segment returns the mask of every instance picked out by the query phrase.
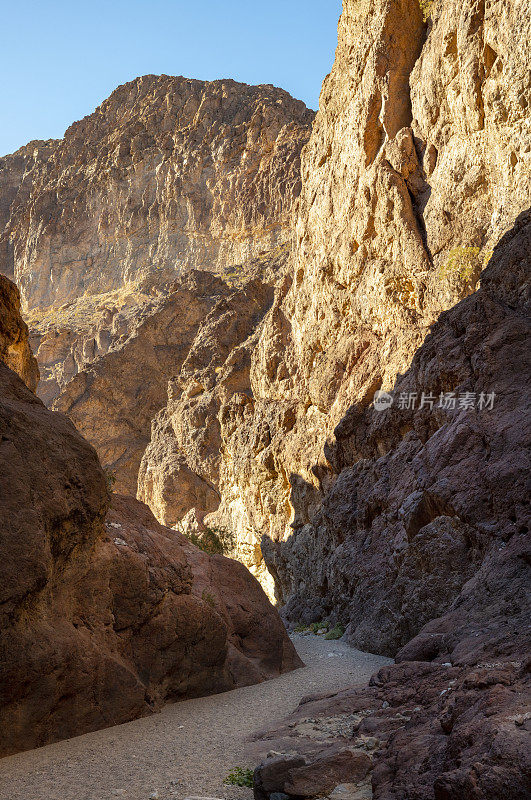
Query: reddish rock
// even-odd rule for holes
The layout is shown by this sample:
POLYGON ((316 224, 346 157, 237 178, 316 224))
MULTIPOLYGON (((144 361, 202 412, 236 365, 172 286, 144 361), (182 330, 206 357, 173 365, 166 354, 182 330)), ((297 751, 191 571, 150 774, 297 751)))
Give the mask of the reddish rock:
MULTIPOLYGON (((241 564, 197 550, 181 535, 158 524, 147 507, 131 498, 113 497, 113 508, 108 512, 110 496, 106 477, 95 452, 64 415, 49 411, 14 372, 0 361, 0 754, 7 754, 125 721, 158 710, 164 702, 224 690, 274 677, 301 664, 278 616, 255 579, 241 564)), ((17 330, 17 306, 6 301, 2 326, 17 330)), ((26 332, 18 316, 23 345, 26 332)))

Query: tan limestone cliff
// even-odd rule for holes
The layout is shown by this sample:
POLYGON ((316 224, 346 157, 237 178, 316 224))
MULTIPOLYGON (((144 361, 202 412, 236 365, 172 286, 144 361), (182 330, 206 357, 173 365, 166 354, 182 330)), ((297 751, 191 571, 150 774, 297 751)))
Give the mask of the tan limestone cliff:
MULTIPOLYGON (((151 296, 167 291, 178 277, 194 267, 221 274, 231 282, 238 280, 247 261, 291 239, 291 209, 300 189, 300 152, 309 135, 314 114, 284 91, 268 85, 254 87, 228 80, 206 82, 179 77, 150 75, 122 85, 90 115, 70 126, 62 140, 32 143, 0 161, 0 272, 16 278, 43 374, 39 393, 48 405, 75 374, 110 348, 114 312, 138 305, 149 311, 151 296)), ((126 313, 119 321, 122 327, 130 316, 126 313)))
MULTIPOLYGON (((13 273, 21 289, 25 309, 55 307, 86 293, 95 294, 141 283, 155 274, 158 286, 193 267, 211 269, 241 262, 290 238, 290 208, 300 189, 299 155, 308 136, 313 113, 282 90, 269 86, 252 87, 229 80, 206 82, 178 77, 148 75, 119 87, 94 113, 73 124, 36 163, 21 185, 20 195, 12 198, 9 218, 0 239, 9 249, 0 271, 13 273)), ((0 162, 0 175, 10 169, 13 156, 0 162)))

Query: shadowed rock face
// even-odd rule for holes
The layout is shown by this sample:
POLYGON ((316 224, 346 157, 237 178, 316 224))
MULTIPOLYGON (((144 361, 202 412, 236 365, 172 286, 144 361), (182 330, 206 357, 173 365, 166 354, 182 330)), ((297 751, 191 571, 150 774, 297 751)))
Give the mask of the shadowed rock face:
POLYGON ((292 619, 309 612, 319 596, 324 614, 332 612, 348 624, 348 636, 354 645, 390 655, 417 634, 424 624, 448 608, 492 548, 504 547, 513 536, 526 532, 529 519, 526 487, 530 441, 529 400, 525 387, 529 379, 529 291, 531 230, 529 212, 523 213, 512 231, 501 240, 481 278, 481 289, 440 317, 404 376, 398 380, 392 392, 394 404, 383 412, 353 406, 338 427, 326 453, 339 475, 315 519, 277 549, 277 570, 299 575, 307 590, 299 589, 286 610, 292 619), (433 408, 401 409, 400 397, 434 397, 433 408), (441 394, 455 397, 455 408, 439 408, 441 394), (495 392, 493 407, 480 408, 481 397, 495 392), (473 401, 470 408, 459 408, 467 392, 473 401))
MULTIPOLYGON (((0 361, 0 751, 2 755, 121 722, 158 710, 165 701, 230 689, 272 677, 301 664, 279 618, 257 582, 241 564, 196 550, 182 535, 158 525, 147 507, 131 498, 113 496, 111 510, 107 481, 95 452, 64 415, 47 410, 13 370, 0 361)), ((27 345, 27 331, 18 314, 18 295, 7 279, 2 278, 2 355, 7 351, 9 363, 11 343, 27 345)), ((29 367, 19 359, 16 364, 24 375, 29 367)))
POLYGON ((528 793, 529 753, 530 650, 528 460, 530 441, 529 373, 531 213, 526 212, 500 241, 481 280, 481 289, 441 316, 394 391, 395 398, 402 392, 496 392, 493 410, 416 411, 352 409, 336 431, 337 443, 329 455, 335 465, 356 462, 342 471, 312 525, 282 548, 280 558, 292 557, 317 600, 302 592, 287 607, 298 619, 317 607, 350 621, 346 636, 358 646, 394 653, 401 644, 396 665, 380 669, 367 687, 351 689, 328 698, 309 698, 282 726, 263 735, 256 747, 291 754, 269 758, 256 771, 256 798, 263 800, 278 791, 299 797, 325 797, 338 783, 349 783, 355 800, 463 800, 523 800, 528 793), (352 722, 352 736, 328 735, 316 742, 307 732, 309 719, 318 731, 339 716, 352 722))

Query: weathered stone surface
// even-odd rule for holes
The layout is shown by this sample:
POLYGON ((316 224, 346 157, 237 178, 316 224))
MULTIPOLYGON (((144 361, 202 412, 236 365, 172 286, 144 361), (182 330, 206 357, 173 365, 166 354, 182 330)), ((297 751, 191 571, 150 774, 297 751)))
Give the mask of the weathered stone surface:
POLYGON ((62 140, 32 143, 0 161, 0 272, 15 277, 21 289, 25 312, 32 331, 32 343, 42 371, 39 395, 49 406, 76 373, 110 350, 157 306, 157 297, 171 289, 175 279, 193 268, 219 273, 229 284, 240 283, 248 262, 266 250, 278 248, 291 239, 291 208, 300 190, 300 152, 309 135, 313 112, 283 91, 270 86, 251 87, 231 81, 206 82, 167 76, 145 76, 118 88, 94 113, 69 128, 62 140))
MULTIPOLYGON (((337 458, 336 427, 341 432, 351 411, 369 407, 376 389, 389 389, 406 370, 439 314, 472 292, 496 242, 530 201, 530 178, 525 97, 528 89, 527 18, 520 0, 483 5, 472 2, 432 3, 430 25, 424 24, 417 0, 357 3, 345 0, 334 67, 323 85, 319 111, 302 158, 302 187, 295 218, 296 239, 292 268, 278 286, 274 302, 260 327, 251 355, 249 402, 227 398, 220 415, 219 462, 209 495, 193 497, 193 488, 183 493, 195 503, 197 517, 209 511, 208 522, 234 530, 242 542, 259 542, 269 571, 263 575, 283 602, 299 591, 307 596, 324 561, 314 550, 314 536, 306 531, 342 469, 360 456, 337 458)), ((440 523, 455 562, 460 563, 468 532, 456 520, 436 522, 426 537, 436 542, 440 523)), ((390 614, 377 647, 395 648, 415 632, 390 614)), ((431 553, 449 580, 436 604, 448 603, 467 576, 466 568, 451 576, 440 551, 431 553)), ((418 510, 411 509, 413 528, 427 514, 427 521, 452 515, 443 502, 435 516, 432 499, 420 497, 418 510)), ((351 586, 327 586, 324 573, 318 591, 328 598, 350 591, 351 586)), ((336 542, 348 520, 338 519, 326 529, 336 542)), ((340 477, 335 492, 365 491, 340 477)), ((173 417, 173 428, 188 427, 193 437, 195 424, 185 414, 179 422, 173 417)), ((424 556, 418 539, 417 568, 422 571, 424 556)), ((192 488, 195 478, 187 471, 186 482, 192 488)), ((360 569, 372 573, 374 565, 366 563, 360 569)), ((183 497, 175 492, 175 507, 183 497)))
POLYGON ((260 277, 251 278, 238 290, 225 293, 201 324, 180 371, 169 381, 169 400, 165 409, 153 420, 150 443, 143 456, 138 479, 138 497, 149 505, 158 519, 164 524, 187 530, 186 517, 191 512, 197 526, 209 525, 235 534, 235 551, 238 557, 259 579, 270 596, 274 596, 274 585, 265 568, 258 540, 252 531, 238 527, 234 530, 231 525, 233 519, 208 513, 217 511, 227 479, 226 461, 232 457, 225 449, 225 443, 236 433, 241 415, 252 413, 253 401, 250 379, 251 354, 257 338, 257 328, 273 302, 273 288, 271 284, 277 274, 281 275, 285 259, 281 251, 276 258, 269 257, 260 264, 260 277))
POLYGON ((492 547, 502 546, 514 535, 528 528, 529 516, 525 501, 530 438, 529 403, 525 387, 529 378, 529 334, 530 219, 527 211, 497 246, 477 292, 441 316, 413 360, 410 370, 395 383, 393 406, 384 412, 353 405, 336 430, 335 442, 328 444, 327 455, 340 475, 311 524, 296 532, 278 551, 277 571, 300 577, 299 596, 323 596, 325 609, 349 624, 347 635, 356 646, 391 655, 421 629, 422 625, 446 609, 492 547), (421 396, 435 399, 415 409, 400 409, 400 396, 421 396), (440 408, 440 394, 454 393, 455 408, 440 408), (478 408, 481 399, 494 392, 493 407, 478 408), (459 407, 467 392, 473 401, 470 408, 459 407))
POLYGON ((524 536, 516 534, 504 548, 495 548, 449 612, 431 623, 397 655, 398 664, 382 668, 365 687, 350 688, 331 697, 309 698, 279 727, 266 733, 254 745, 259 752, 274 749, 291 755, 265 760, 257 770, 255 796, 261 800, 289 787, 302 764, 316 776, 313 786, 303 790, 299 797, 322 797, 329 792, 326 775, 316 767, 330 753, 345 748, 370 757, 369 785, 352 771, 347 781, 359 787, 359 797, 384 800, 460 800, 471 797, 481 800, 524 800, 528 794, 529 756, 529 705, 531 698, 528 670, 529 630, 525 622, 528 616, 529 546, 524 536), (307 720, 324 729, 331 718, 351 721, 351 735, 317 743, 306 734, 307 720))
MULTIPOLYGON (((0 755, 32 747, 151 713, 166 701, 228 689, 269 678, 301 664, 277 614, 259 585, 242 564, 198 551, 180 534, 158 525, 147 507, 131 498, 115 496, 110 512, 107 480, 93 450, 64 415, 49 411, 13 371, 0 360, 0 755)), ((2 309, 2 318, 17 322, 18 294, 12 289, 2 309)), ((20 316, 17 329, 24 331, 20 316)))
POLYGON ((113 336, 108 351, 90 363, 67 384, 53 402, 52 407, 68 415, 80 431, 96 448, 102 464, 116 474, 116 489, 136 496, 139 465, 150 436, 151 421, 166 402, 168 380, 180 367, 186 358, 200 325, 220 300, 230 292, 225 283, 211 274, 194 270, 174 286, 171 291, 146 307, 136 307, 130 310, 124 323, 125 333, 120 332, 120 323, 125 314, 116 313, 108 326, 113 336))
POLYGON ((31 187, 31 178, 28 179, 37 162, 41 162, 47 158, 57 144, 56 139, 46 141, 33 141, 22 147, 13 154, 0 157, 0 273, 14 279, 14 264, 12 244, 8 237, 3 235, 12 213, 14 201, 20 202, 23 197, 27 203, 31 187))

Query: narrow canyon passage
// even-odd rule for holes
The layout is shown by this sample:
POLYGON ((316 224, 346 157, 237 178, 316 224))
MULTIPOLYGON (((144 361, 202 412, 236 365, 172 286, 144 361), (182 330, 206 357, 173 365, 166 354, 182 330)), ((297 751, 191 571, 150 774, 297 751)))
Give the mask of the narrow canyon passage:
POLYGON ((209 796, 231 800, 252 798, 252 790, 225 786, 222 779, 236 766, 254 767, 254 760, 246 754, 246 741, 251 734, 282 718, 295 708, 303 695, 331 692, 366 680, 389 659, 355 650, 340 642, 326 640, 317 636, 294 635, 293 640, 306 666, 273 680, 221 694, 189 700, 168 706, 159 714, 2 759, 0 763, 0 800, 111 800, 118 797, 127 800, 182 800, 189 796, 209 796))

